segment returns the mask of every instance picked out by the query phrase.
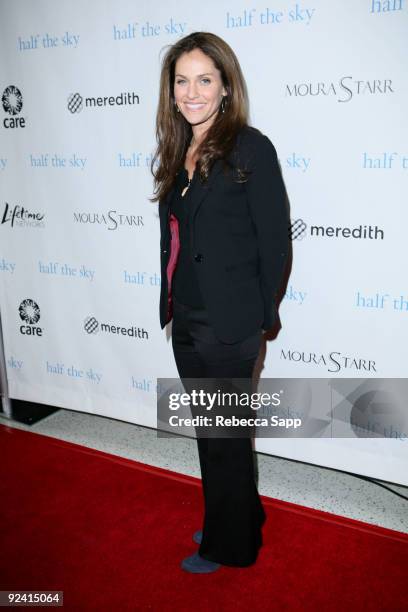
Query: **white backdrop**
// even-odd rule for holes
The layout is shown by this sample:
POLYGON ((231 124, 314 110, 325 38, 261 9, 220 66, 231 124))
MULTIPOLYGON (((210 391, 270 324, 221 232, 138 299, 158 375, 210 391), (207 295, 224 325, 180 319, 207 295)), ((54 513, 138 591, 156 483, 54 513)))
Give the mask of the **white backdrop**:
MULTIPOLYGON (((240 60, 250 95, 250 123, 269 136, 277 150, 290 201, 293 230, 293 266, 280 311, 282 328, 276 340, 268 343, 263 377, 407 378, 408 296, 405 247, 408 156, 406 123, 408 14, 407 1, 340 0, 307 2, 265 1, 102 1, 0 0, 0 90, 2 96, 0 150, 0 303, 10 396, 102 415, 152 427, 156 426, 156 377, 177 377, 170 341, 170 329, 159 326, 160 261, 157 205, 149 202, 153 187, 149 166, 155 145, 154 126, 161 59, 166 45, 195 30, 217 33, 231 45, 240 60)), ((408 485, 408 439, 258 440, 255 447, 260 451, 373 476, 408 485)))

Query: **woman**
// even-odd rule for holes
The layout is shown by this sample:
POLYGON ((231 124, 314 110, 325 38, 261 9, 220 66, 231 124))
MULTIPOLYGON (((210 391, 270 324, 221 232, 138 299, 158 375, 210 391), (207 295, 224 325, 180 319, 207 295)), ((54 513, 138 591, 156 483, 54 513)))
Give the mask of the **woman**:
MULTIPOLYGON (((156 127, 158 146, 150 168, 155 178, 156 196, 152 201, 159 201, 161 237, 161 269, 160 322, 162 328, 172 319, 172 347, 180 378, 230 378, 251 379, 262 340, 262 332, 272 327, 277 319, 276 299, 289 249, 286 196, 275 149, 269 138, 248 124, 247 100, 243 76, 236 56, 227 43, 213 33, 195 32, 183 38, 170 47, 163 59, 156 127)), ((195 532, 193 539, 200 544, 198 551, 181 562, 184 570, 196 573, 206 573, 218 570, 221 565, 245 567, 255 563, 262 540, 261 528, 266 517, 255 483, 251 438, 197 438, 205 511, 202 531, 195 532)))

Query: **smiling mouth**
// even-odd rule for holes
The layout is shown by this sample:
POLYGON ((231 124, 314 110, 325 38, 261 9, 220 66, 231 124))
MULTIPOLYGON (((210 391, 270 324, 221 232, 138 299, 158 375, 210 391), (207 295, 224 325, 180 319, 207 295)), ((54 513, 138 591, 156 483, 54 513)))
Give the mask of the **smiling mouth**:
POLYGON ((189 110, 194 111, 201 110, 205 105, 204 103, 194 104, 189 103, 185 103, 186 108, 189 110))

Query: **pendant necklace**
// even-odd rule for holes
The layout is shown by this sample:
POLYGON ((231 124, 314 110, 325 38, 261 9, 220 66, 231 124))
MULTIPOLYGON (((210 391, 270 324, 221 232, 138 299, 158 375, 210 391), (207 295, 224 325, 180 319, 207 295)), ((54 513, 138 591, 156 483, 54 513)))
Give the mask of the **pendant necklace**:
POLYGON ((192 181, 192 179, 188 179, 188 183, 187 186, 184 187, 182 193, 182 197, 184 196, 186 192, 189 188, 192 181))
MULTIPOLYGON (((182 198, 183 197, 189 188, 191 184, 193 177, 191 178, 192 179, 188 178, 188 184, 184 187, 181 196, 182 194, 182 198)), ((193 143, 193 139, 192 139, 190 144, 190 148, 191 147, 193 143)), ((187 172, 187 177, 188 175, 188 170, 187 172)), ((193 175, 194 177, 194 173, 193 171, 193 175)))

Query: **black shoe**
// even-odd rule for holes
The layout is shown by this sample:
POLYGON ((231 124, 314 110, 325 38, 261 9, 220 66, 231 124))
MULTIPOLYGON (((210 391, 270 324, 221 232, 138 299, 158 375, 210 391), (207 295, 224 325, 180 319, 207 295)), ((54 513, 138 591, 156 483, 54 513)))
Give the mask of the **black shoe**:
POLYGON ((201 557, 197 551, 192 555, 183 559, 181 563, 181 567, 185 570, 191 573, 210 573, 215 571, 220 568, 221 564, 215 562, 209 561, 201 557))

